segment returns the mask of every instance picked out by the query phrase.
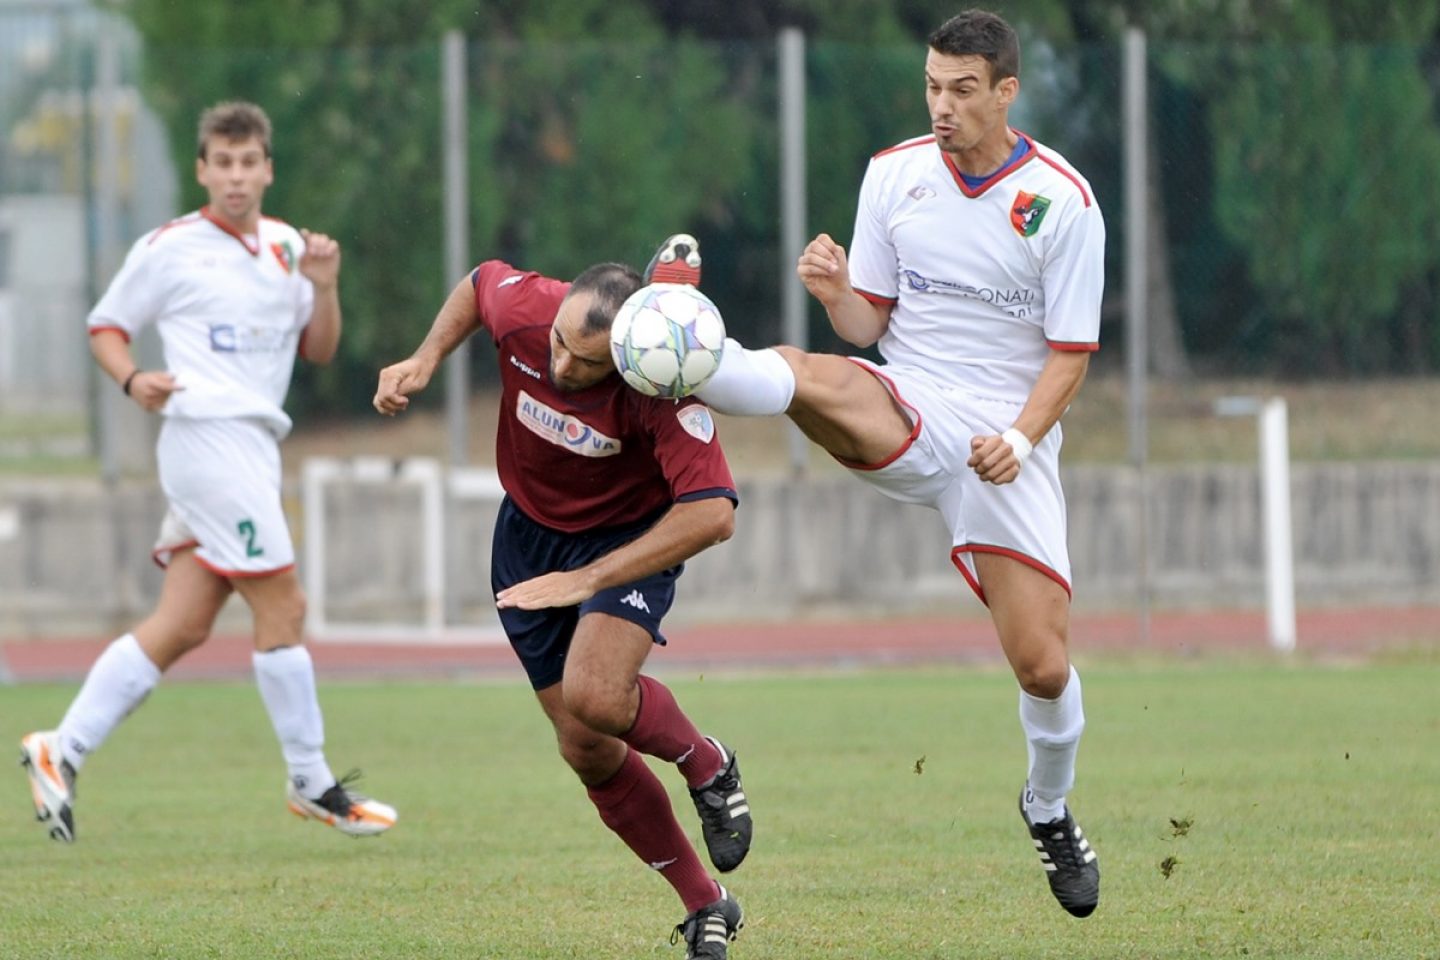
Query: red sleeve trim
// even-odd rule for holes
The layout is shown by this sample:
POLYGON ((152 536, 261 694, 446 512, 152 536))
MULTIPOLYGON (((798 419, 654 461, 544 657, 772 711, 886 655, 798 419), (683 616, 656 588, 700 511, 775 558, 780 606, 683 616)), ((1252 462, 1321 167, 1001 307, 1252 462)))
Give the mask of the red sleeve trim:
POLYGON ((853 288, 855 292, 868 301, 875 304, 885 306, 893 306, 898 302, 898 298, 892 297, 887 297, 858 288, 853 288))
POLYGON ((89 335, 92 336, 102 332, 111 332, 118 333, 127 344, 131 342, 131 337, 128 331, 118 326, 110 325, 104 325, 89 328, 89 335))
POLYGON ((1099 346, 1098 342, 1069 342, 1055 341, 1047 339, 1046 342, 1049 347, 1054 350, 1064 352, 1093 352, 1098 351, 1099 346))

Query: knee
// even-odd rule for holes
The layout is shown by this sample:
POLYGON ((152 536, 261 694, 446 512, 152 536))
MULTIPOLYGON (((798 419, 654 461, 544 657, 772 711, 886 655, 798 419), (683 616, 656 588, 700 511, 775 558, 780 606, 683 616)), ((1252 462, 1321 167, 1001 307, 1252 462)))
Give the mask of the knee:
POLYGON ((176 656, 182 655, 202 645, 210 637, 212 623, 182 622, 175 626, 169 637, 170 642, 168 646, 174 651, 176 656))
POLYGON ((288 625, 298 628, 303 628, 308 609, 306 596, 303 591, 297 588, 286 595, 277 606, 277 615, 288 625))
POLYGON ((1036 698, 1052 700, 1061 696, 1069 680, 1070 666, 1067 656, 1062 648, 1024 659, 1014 665, 1014 672, 1021 688, 1028 694, 1036 698))
POLYGON ((584 780, 591 778, 602 765, 605 739, 601 734, 591 731, 568 730, 557 736, 557 743, 560 755, 567 765, 584 780))
POLYGON ((571 686, 567 684, 564 694, 564 702, 567 711, 589 729, 617 737, 627 731, 634 721, 629 700, 604 687, 583 685, 571 686))

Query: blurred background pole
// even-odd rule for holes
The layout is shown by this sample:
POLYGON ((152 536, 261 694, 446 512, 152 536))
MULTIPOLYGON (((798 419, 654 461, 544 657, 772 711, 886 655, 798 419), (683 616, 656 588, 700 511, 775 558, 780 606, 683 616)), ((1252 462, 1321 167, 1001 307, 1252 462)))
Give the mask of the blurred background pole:
MULTIPOLYGON (((795 271, 796 262, 807 241, 805 66, 805 36, 798 27, 785 27, 778 35, 779 121, 781 173, 780 188, 780 274, 783 342, 808 350, 807 294, 795 271)), ((808 459, 808 441, 793 424, 787 422, 791 470, 798 476, 805 472, 808 459)))
POLYGON ((1147 154, 1146 35, 1138 28, 1130 27, 1125 32, 1123 62, 1123 110, 1125 234, 1126 307, 1125 334, 1128 380, 1128 418, 1129 458, 1137 477, 1138 526, 1136 602, 1141 645, 1149 646, 1150 588, 1148 521, 1147 433, 1148 355, 1148 277, 1147 154))
MULTIPOLYGON (((442 88, 443 115, 444 239, 445 293, 449 292, 470 266, 468 243, 469 224, 468 209, 467 105, 466 86, 467 71, 465 38, 461 32, 452 30, 445 34, 442 41, 443 57, 442 88)), ((458 346, 446 361, 446 416, 450 465, 455 468, 469 463, 468 403, 470 390, 469 339, 458 346)))
MULTIPOLYGON (((89 158, 94 187, 91 226, 93 233, 93 275, 95 299, 120 266, 122 245, 119 236, 119 173, 121 158, 118 125, 120 90, 120 64, 116 38, 110 31, 100 31, 94 42, 94 85, 88 92, 84 124, 93 128, 94 151, 89 158)), ((125 532, 126 505, 119 489, 122 449, 126 439, 127 408, 123 397, 96 364, 91 375, 98 379, 101 478, 107 504, 111 574, 106 580, 111 592, 110 624, 117 630, 139 605, 135 570, 128 562, 128 544, 125 532)))

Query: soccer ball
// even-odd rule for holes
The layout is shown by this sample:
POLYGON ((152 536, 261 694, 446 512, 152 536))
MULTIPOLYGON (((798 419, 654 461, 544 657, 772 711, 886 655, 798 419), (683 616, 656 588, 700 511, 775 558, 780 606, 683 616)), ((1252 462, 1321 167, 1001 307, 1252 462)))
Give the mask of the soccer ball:
POLYGON ((692 285, 655 283, 641 288, 628 298, 616 314, 610 332, 610 347, 616 368, 629 386, 650 397, 679 398, 689 396, 706 383, 719 367, 726 334, 722 317, 712 301, 692 285))

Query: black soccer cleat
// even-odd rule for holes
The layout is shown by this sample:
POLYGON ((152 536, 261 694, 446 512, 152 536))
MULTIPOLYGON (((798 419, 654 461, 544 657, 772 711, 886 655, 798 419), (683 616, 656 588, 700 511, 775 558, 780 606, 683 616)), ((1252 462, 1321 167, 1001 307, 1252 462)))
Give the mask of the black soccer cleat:
POLYGON ((643 273, 644 284, 659 283, 687 284, 698 288, 701 277, 701 259, 698 248, 698 241, 691 235, 682 233, 670 236, 659 247, 643 273))
POLYGON ((1097 856, 1067 807, 1060 819, 1038 824, 1032 823, 1026 810, 1027 787, 1020 794, 1019 808, 1046 873, 1052 893, 1067 912, 1081 918, 1089 916, 1098 906, 1100 875, 1097 856))
POLYGON ((743 912, 740 906, 723 887, 717 884, 720 892, 719 899, 691 913, 672 931, 670 942, 675 945, 683 936, 686 946, 685 960, 726 960, 728 953, 728 943, 734 941, 744 924, 743 912))
POLYGON ((744 792, 735 755, 714 738, 706 737, 721 754, 723 766, 707 784, 688 790, 701 820, 702 833, 711 861, 719 872, 730 872, 740 865, 748 853, 753 833, 753 824, 748 801, 744 792))

